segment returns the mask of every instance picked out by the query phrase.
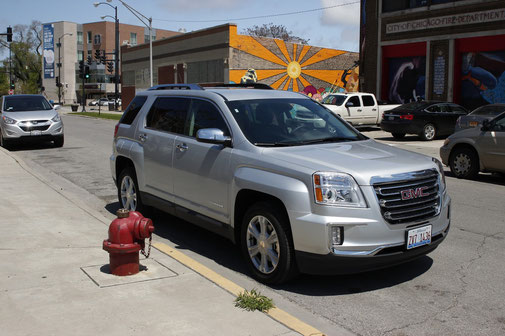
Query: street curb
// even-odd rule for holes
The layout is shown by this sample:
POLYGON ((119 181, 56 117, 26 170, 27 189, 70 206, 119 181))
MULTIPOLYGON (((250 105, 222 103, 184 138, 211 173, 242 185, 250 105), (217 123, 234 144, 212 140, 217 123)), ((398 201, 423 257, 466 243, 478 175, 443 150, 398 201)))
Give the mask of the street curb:
MULTIPOLYGON (((152 246, 157 250, 171 257, 222 288, 237 297, 241 293, 246 290, 232 281, 222 276, 200 263, 179 251, 178 251, 163 243, 154 243, 152 246)), ((0 147, 0 151, 6 154, 10 157, 24 170, 52 189, 78 207, 105 225, 109 225, 111 221, 99 212, 89 207, 83 202, 70 193, 65 192, 59 185, 48 180, 43 176, 29 167, 23 160, 4 148, 0 147)), ((326 336, 321 331, 307 324, 281 309, 274 307, 265 314, 287 327, 305 336, 326 336)))
MULTIPOLYGON (((153 243, 153 247, 159 251, 166 254, 222 288, 237 297, 246 290, 232 281, 220 275, 193 259, 182 253, 163 243, 153 243)), ((270 317, 294 331, 295 331, 305 336, 325 336, 325 334, 313 327, 307 324, 281 309, 274 307, 265 313, 270 317)))

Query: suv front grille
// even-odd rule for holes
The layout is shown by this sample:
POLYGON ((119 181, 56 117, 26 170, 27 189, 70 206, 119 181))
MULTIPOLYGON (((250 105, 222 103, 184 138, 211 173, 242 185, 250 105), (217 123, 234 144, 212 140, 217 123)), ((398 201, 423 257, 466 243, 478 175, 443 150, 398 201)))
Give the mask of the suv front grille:
POLYGON ((372 184, 377 195, 382 214, 385 220, 391 224, 399 224, 413 222, 427 219, 438 215, 440 211, 440 207, 441 201, 439 191, 439 179, 437 170, 428 170, 418 174, 412 174, 412 178, 378 183, 372 184))
POLYGON ((39 131, 43 131, 47 130, 50 126, 49 120, 33 120, 29 121, 24 121, 19 123, 19 126, 23 131, 28 132, 37 130, 39 131))

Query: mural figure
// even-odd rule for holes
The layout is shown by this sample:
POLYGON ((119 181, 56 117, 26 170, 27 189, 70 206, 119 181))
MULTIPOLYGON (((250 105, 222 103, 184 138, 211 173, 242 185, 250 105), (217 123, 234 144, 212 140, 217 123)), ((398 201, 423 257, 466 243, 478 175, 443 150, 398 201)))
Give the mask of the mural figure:
POLYGON ((425 99, 425 87, 426 57, 422 56, 418 56, 414 57, 392 58, 389 62, 390 69, 389 76, 389 100, 394 103, 402 104, 425 99))
POLYGON ((466 53, 462 55, 461 99, 462 105, 472 110, 480 106, 491 103, 505 103, 505 51, 499 51, 497 52, 482 52, 478 53, 472 52, 466 53))
POLYGON ((249 68, 243 77, 241 77, 240 83, 243 84, 256 83, 257 81, 257 75, 255 69, 251 68, 249 68))

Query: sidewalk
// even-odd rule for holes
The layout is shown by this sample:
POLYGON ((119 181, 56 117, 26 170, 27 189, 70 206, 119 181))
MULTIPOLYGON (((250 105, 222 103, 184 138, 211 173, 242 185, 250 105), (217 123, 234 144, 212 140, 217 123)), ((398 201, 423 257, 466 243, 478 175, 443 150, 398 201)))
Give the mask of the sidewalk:
POLYGON ((150 259, 141 259, 141 263, 146 269, 136 275, 127 277, 117 277, 107 273, 108 255, 102 248, 102 241, 107 238, 107 231, 110 221, 98 213, 68 198, 56 187, 43 182, 27 167, 4 149, 0 149, 0 209, 1 213, 0 226, 0 324, 4 335, 136 335, 140 333, 151 335, 274 335, 293 336, 298 334, 265 314, 258 312, 248 312, 234 307, 234 296, 220 287, 158 250, 152 249, 150 259))

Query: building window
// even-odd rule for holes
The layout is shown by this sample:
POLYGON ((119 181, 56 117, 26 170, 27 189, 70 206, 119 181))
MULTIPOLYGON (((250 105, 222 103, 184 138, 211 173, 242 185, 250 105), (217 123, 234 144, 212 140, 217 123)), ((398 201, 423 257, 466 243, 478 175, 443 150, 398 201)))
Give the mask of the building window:
POLYGON ((78 61, 82 61, 84 58, 84 52, 82 51, 77 51, 77 59, 78 61))
POLYGON ((78 45, 82 45, 83 43, 83 32, 77 32, 77 43, 78 45))
POLYGON ((101 36, 102 35, 98 34, 94 36, 94 40, 93 44, 96 45, 100 45, 101 43, 101 36))
POLYGON ((93 32, 89 31, 87 33, 87 43, 92 43, 92 33, 93 32))
POLYGON ((133 45, 137 45, 137 34, 135 33, 130 33, 130 44, 133 45))

